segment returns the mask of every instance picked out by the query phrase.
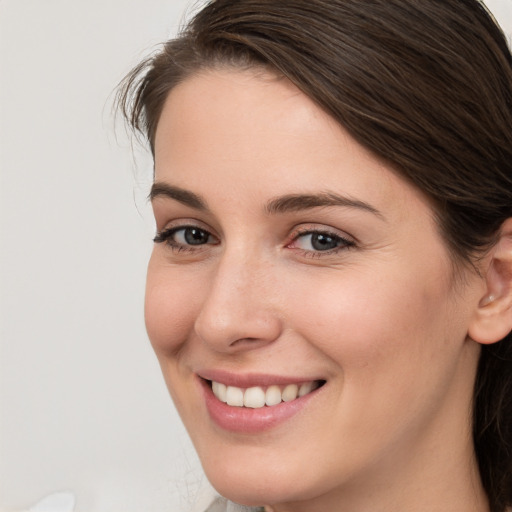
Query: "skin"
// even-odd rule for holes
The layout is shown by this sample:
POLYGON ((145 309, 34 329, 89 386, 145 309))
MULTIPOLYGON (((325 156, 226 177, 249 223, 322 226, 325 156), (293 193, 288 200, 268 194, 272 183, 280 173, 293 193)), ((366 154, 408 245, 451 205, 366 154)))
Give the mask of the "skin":
POLYGON ((174 245, 156 243, 147 269, 146 326, 170 392, 198 452, 208 478, 221 494, 240 503, 252 505, 270 504, 275 512, 447 511, 488 511, 472 449, 470 413, 472 390, 480 347, 467 334, 486 289, 485 280, 470 269, 455 277, 450 256, 436 226, 428 199, 351 138, 337 123, 286 80, 263 72, 222 69, 200 72, 180 84, 169 95, 157 128, 155 144, 155 182, 187 190, 203 199, 206 210, 156 192, 152 201, 158 231, 191 224, 211 234, 202 245, 188 245, 180 230, 172 238, 174 245), (236 434, 222 430, 209 417, 196 375, 207 368, 245 375, 259 373, 325 380, 325 384, 298 414, 274 428, 254 434, 236 434), (353 204, 268 212, 268 203, 281 195, 334 193, 350 199, 353 204), (327 232, 349 240, 332 251, 314 250, 308 231, 327 232))

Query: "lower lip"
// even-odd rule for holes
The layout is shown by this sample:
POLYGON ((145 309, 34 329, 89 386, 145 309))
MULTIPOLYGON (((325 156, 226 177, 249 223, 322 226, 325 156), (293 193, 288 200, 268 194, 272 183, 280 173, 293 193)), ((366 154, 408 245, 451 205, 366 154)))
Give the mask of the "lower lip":
POLYGON ((308 394, 288 402, 283 402, 274 406, 265 406, 257 409, 242 407, 230 406, 216 398, 209 383, 203 379, 200 379, 201 384, 206 403, 206 407, 211 418, 219 427, 230 432, 250 434, 269 430, 283 423, 301 411, 306 405, 322 388, 322 386, 308 394))

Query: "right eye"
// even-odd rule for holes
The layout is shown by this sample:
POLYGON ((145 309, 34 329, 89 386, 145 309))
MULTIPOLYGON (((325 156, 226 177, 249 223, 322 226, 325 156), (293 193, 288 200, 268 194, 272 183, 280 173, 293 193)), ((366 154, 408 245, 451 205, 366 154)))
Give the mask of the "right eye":
POLYGON ((180 250, 194 250, 193 246, 211 245, 215 245, 219 243, 218 239, 206 230, 197 226, 177 226, 159 231, 153 240, 156 243, 165 243, 174 248, 180 250))

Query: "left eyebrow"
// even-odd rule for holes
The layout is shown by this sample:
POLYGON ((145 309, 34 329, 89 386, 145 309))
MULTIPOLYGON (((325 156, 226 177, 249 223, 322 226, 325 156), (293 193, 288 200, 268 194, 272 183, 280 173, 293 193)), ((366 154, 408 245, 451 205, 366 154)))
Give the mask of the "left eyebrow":
POLYGON ((148 198, 151 201, 159 197, 166 197, 175 200, 192 208, 203 211, 207 211, 208 208, 205 200, 196 194, 187 190, 161 182, 154 182, 151 188, 148 198))
POLYGON ((330 192, 325 192, 317 194, 291 194, 278 197, 268 202, 265 209, 268 214, 295 212, 321 207, 338 206, 359 209, 373 214, 385 220, 384 215, 378 210, 366 202, 348 197, 343 196, 330 192))

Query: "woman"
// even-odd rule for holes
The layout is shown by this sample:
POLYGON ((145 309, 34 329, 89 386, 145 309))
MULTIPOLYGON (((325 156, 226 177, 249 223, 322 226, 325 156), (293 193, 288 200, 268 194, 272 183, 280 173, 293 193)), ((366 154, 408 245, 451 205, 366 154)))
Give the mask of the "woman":
POLYGON ((131 73, 120 96, 121 105, 132 126, 147 136, 155 159, 155 181, 150 195, 158 228, 147 278, 146 325, 170 392, 215 489, 232 502, 279 512, 427 511, 504 512, 512 503, 512 59, 503 35, 483 5, 475 0, 286 0, 218 0, 209 3, 173 41, 131 73))

